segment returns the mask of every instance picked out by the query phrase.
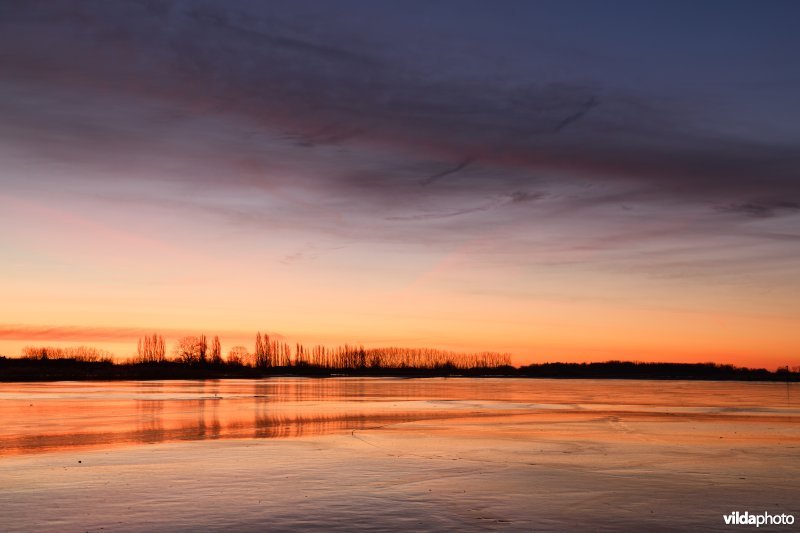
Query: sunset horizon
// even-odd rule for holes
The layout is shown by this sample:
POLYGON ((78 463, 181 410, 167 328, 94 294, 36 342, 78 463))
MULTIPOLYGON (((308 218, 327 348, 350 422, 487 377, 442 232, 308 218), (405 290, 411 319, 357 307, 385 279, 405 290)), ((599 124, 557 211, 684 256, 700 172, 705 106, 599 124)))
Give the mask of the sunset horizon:
POLYGON ((192 328, 167 330, 155 328, 20 327, 16 330, 13 326, 0 329, 0 338, 5 340, 6 351, 0 351, 0 356, 18 357, 29 351, 45 348, 59 349, 82 348, 96 349, 106 353, 116 362, 134 361, 137 357, 137 342, 141 339, 155 334, 165 338, 168 359, 173 359, 181 339, 202 336, 219 338, 222 344, 224 359, 232 348, 245 347, 251 355, 254 350, 255 336, 262 333, 293 346, 321 346, 333 350, 344 345, 374 348, 433 349, 460 354, 487 352, 509 354, 512 365, 518 367, 532 364, 555 363, 595 363, 613 361, 627 361, 637 363, 710 363, 748 368, 765 368, 772 371, 782 368, 798 368, 792 358, 770 360, 744 354, 730 353, 725 356, 716 356, 714 352, 695 351, 692 357, 665 350, 650 351, 633 349, 612 351, 593 348, 543 351, 537 354, 527 356, 513 351, 513 346, 499 341, 496 345, 459 342, 403 342, 397 339, 377 339, 328 335, 286 335, 265 329, 251 332, 192 328))

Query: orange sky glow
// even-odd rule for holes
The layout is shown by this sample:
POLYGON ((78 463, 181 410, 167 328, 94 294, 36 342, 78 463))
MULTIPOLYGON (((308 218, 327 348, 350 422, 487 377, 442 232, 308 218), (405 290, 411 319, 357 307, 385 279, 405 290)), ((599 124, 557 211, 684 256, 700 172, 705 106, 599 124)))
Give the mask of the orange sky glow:
POLYGON ((112 207, 87 210, 42 207, 31 200, 1 196, 3 213, 26 224, 14 232, 17 262, 5 263, 2 288, 6 303, 0 311, 0 354, 15 355, 26 345, 89 345, 111 350, 119 359, 134 355, 138 336, 155 330, 165 335, 169 344, 184 334, 220 335, 224 347, 253 344, 256 331, 307 344, 363 343, 367 346, 431 346, 461 351, 499 351, 512 353, 515 364, 548 361, 586 361, 616 359, 652 361, 713 362, 772 367, 794 363, 800 346, 796 334, 797 294, 777 294, 739 282, 662 277, 611 269, 587 269, 582 265, 532 265, 484 261, 483 253, 495 244, 473 239, 444 249, 413 253, 353 244, 347 249, 332 247, 309 259, 286 260, 286 255, 298 248, 291 236, 275 238, 279 246, 269 244, 245 254, 234 251, 247 248, 251 234, 202 217, 164 228, 149 227, 151 220, 128 220, 112 207), (183 237, 200 226, 206 226, 194 237, 183 237))

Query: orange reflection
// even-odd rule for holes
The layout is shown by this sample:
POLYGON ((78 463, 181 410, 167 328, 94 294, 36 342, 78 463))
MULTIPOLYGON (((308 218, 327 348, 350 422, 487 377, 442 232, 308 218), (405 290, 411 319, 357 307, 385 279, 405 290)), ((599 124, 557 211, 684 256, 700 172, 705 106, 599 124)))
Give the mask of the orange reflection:
MULTIPOLYGON (((318 379, 274 378, 262 380, 131 382, 75 382, 0 384, 0 454, 29 454, 76 448, 92 448, 192 440, 287 438, 330 434, 427 420, 460 419, 464 428, 474 428, 479 434, 484 426, 514 436, 513 428, 522 423, 540 439, 558 438, 571 425, 591 421, 606 421, 610 439, 625 434, 623 420, 638 424, 659 423, 662 431, 675 421, 705 423, 746 421, 755 423, 794 424, 800 419, 799 384, 764 383, 627 381, 623 380, 448 379, 318 379)), ((425 426, 435 432, 437 424, 425 426)))

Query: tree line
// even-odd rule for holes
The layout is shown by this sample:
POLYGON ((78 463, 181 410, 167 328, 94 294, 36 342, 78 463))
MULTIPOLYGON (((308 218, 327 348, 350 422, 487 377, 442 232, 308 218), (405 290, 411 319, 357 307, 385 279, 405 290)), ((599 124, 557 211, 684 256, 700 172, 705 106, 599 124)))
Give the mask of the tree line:
POLYGON ((796 381, 800 378, 800 366, 780 368, 773 372, 763 369, 753 369, 710 363, 651 363, 624 361, 612 361, 593 363, 540 363, 514 368, 509 354, 494 352, 462 353, 437 349, 392 347, 366 348, 362 345, 345 344, 331 348, 320 344, 309 346, 299 343, 292 344, 257 332, 252 350, 242 345, 232 346, 224 357, 219 337, 215 336, 209 341, 205 334, 180 337, 168 355, 164 337, 157 333, 139 338, 135 356, 121 364, 115 364, 111 352, 87 346, 70 347, 28 346, 22 349, 20 363, 27 361, 59 369, 54 375, 66 379, 62 365, 71 363, 91 365, 98 363, 114 366, 117 370, 96 369, 98 376, 121 378, 133 372, 132 367, 141 368, 145 378, 157 378, 173 374, 187 377, 202 377, 206 375, 256 377, 278 372, 314 375, 354 374, 362 375, 447 375, 454 372, 463 375, 498 375, 547 378, 721 379, 774 381, 779 380, 796 381))
POLYGON ((466 354, 433 349, 395 348, 365 348, 359 345, 343 345, 332 349, 318 344, 310 348, 298 343, 293 345, 258 334, 253 352, 242 346, 233 346, 223 358, 218 336, 209 342, 204 335, 185 337, 178 340, 168 357, 162 336, 155 334, 139 340, 136 356, 127 361, 115 362, 109 352, 87 347, 60 348, 45 346, 24 348, 19 358, 0 357, 0 381, 94 380, 137 379, 193 379, 258 378, 284 373, 296 375, 327 377, 340 375, 416 377, 443 376, 595 379, 742 380, 800 382, 800 366, 785 366, 772 371, 761 368, 746 368, 710 363, 679 363, 616 361, 585 363, 537 363, 516 368, 511 366, 509 355, 491 352, 466 354))
POLYGON ((232 346, 224 359, 219 337, 215 335, 209 343, 205 334, 185 336, 178 339, 173 349, 171 358, 167 357, 163 336, 156 333, 140 338, 137 345, 137 354, 132 362, 149 363, 172 361, 191 365, 224 364, 262 369, 300 367, 313 367, 327 370, 370 369, 436 369, 447 368, 457 370, 506 367, 511 365, 510 354, 492 352, 464 353, 427 348, 402 348, 398 347, 366 348, 362 345, 343 345, 332 348, 319 344, 309 347, 301 343, 291 344, 257 332, 253 351, 242 345, 232 346))
POLYGON ((72 360, 84 362, 111 362, 113 359, 113 354, 107 351, 91 347, 82 346, 72 347, 32 346, 27 346, 22 349, 21 354, 22 358, 27 359, 52 360, 72 360))

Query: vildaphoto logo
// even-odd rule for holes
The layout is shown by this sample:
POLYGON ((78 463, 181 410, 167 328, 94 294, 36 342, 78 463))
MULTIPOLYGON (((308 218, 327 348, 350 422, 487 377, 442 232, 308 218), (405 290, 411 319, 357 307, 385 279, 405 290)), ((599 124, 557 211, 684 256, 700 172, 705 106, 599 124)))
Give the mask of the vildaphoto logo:
POLYGON ((757 527, 764 525, 793 525, 795 521, 794 515, 788 514, 776 514, 772 515, 767 512, 759 514, 752 514, 747 511, 741 513, 737 511, 722 516, 726 525, 753 525, 757 527))

